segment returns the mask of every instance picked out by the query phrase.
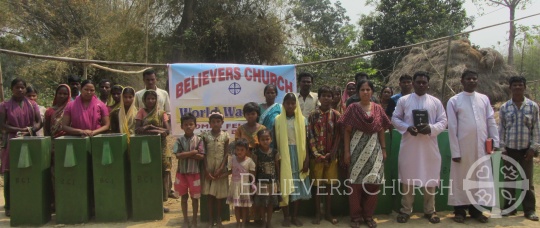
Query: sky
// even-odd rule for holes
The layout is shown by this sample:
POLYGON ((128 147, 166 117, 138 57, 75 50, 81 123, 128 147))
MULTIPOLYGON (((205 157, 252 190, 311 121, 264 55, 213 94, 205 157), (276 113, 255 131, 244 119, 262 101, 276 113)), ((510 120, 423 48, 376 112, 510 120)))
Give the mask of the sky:
MULTIPOLYGON (((474 16, 475 18, 473 26, 465 29, 466 31, 502 22, 509 21, 509 9, 503 6, 493 7, 485 5, 482 7, 477 6, 470 0, 465 0, 463 7, 465 8, 468 16, 474 16), (485 14, 481 15, 482 9, 485 14)), ((479 45, 481 48, 490 47, 494 48, 502 53, 507 53, 509 24, 506 24, 472 33, 469 38, 473 44, 479 45)), ((366 0, 340 0, 344 8, 347 9, 347 14, 351 19, 351 23, 355 24, 363 14, 367 15, 374 10, 374 7, 365 5, 366 0)), ((532 0, 525 10, 516 10, 516 19, 522 17, 538 13, 540 13, 540 0, 532 0)), ((528 26, 533 25, 540 25, 540 15, 515 22, 518 25, 524 25, 528 26)), ((331 2, 335 2, 338 0, 331 0, 331 2)))

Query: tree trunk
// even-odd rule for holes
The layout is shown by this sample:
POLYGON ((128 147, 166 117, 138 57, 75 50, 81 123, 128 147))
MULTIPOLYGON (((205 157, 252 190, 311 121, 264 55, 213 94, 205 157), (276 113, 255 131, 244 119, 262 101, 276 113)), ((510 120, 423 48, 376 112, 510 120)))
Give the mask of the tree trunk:
POLYGON ((183 56, 183 43, 182 41, 185 31, 190 28, 193 22, 194 16, 194 6, 195 0, 185 0, 184 3, 182 18, 178 27, 175 29, 172 43, 175 43, 175 45, 172 45, 173 49, 171 58, 172 62, 178 62, 182 60, 183 56))
POLYGON ((508 53, 508 64, 513 66, 514 64, 514 46, 516 34, 515 28, 515 24, 513 20, 514 20, 515 16, 515 10, 517 6, 518 5, 513 2, 511 3, 509 7, 510 11, 510 21, 511 19, 510 26, 509 36, 508 53))

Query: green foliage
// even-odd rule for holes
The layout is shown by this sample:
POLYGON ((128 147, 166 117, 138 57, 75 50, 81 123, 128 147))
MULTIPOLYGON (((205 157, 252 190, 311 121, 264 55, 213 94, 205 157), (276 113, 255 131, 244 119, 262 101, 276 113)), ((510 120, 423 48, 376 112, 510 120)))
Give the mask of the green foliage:
MULTIPOLYGON (((455 33, 460 32, 472 23, 473 19, 466 16, 466 11, 462 8, 463 0, 450 0, 446 1, 434 0, 411 0, 407 1, 393 0, 370 1, 376 5, 376 11, 368 15, 364 15, 358 23, 362 28, 362 38, 373 42, 370 48, 373 51, 381 50, 415 43, 449 35, 452 30, 455 33)), ((381 75, 386 76, 392 72, 403 56, 407 54, 409 49, 374 55, 372 62, 372 67, 377 69, 381 75)))

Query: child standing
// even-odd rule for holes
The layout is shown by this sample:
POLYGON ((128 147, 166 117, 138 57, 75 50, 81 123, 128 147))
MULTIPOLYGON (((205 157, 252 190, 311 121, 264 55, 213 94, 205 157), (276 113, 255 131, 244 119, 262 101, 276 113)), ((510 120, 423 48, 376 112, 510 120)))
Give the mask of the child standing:
POLYGON ((224 119, 223 115, 219 112, 212 112, 209 117, 209 122, 212 129, 213 130, 205 132, 201 135, 206 149, 205 166, 205 175, 202 193, 208 196, 208 201, 209 223, 213 226, 215 218, 218 227, 223 227, 221 220, 221 200, 227 198, 229 190, 228 173, 225 166, 227 161, 227 156, 226 149, 228 148, 229 140, 229 133, 221 130, 224 119), (214 208, 216 208, 217 215, 214 217, 214 208))
POLYGON ((263 225, 260 227, 271 227, 271 220, 274 206, 277 206, 279 202, 278 199, 278 179, 279 163, 280 157, 278 151, 270 147, 272 140, 270 131, 266 129, 259 131, 257 135, 259 140, 259 147, 255 150, 254 155, 256 167, 256 175, 257 191, 254 197, 254 205, 260 208, 260 213, 263 219, 263 225))
POLYGON ((321 86, 318 91, 318 96, 321 106, 309 115, 309 128, 308 135, 312 153, 311 156, 310 172, 316 192, 315 196, 316 214, 316 218, 311 222, 314 224, 320 224, 321 216, 321 211, 320 204, 322 195, 326 195, 325 206, 326 206, 324 219, 334 224, 338 224, 338 220, 332 216, 331 200, 332 196, 331 187, 339 185, 338 180, 338 168, 337 151, 340 140, 341 130, 338 126, 338 121, 340 117, 339 112, 332 108, 332 103, 335 101, 332 88, 325 86, 321 86))
POLYGON ((227 199, 227 203, 235 207, 235 214, 237 222, 237 227, 245 227, 248 221, 249 209, 252 205, 251 196, 253 191, 250 187, 255 173, 255 164, 251 158, 247 157, 247 153, 249 149, 249 145, 246 139, 241 138, 236 141, 235 146, 235 151, 236 155, 231 158, 228 164, 229 173, 232 174, 230 190, 229 191, 229 195, 227 199))
POLYGON ((196 118, 192 113, 188 113, 181 117, 181 126, 185 133, 185 135, 178 138, 174 146, 173 150, 178 160, 178 169, 175 182, 175 189, 181 197, 181 206, 185 227, 197 227, 198 201, 201 192, 200 173, 199 167, 200 161, 204 159, 205 152, 202 138, 193 134, 196 127, 196 118), (190 222, 187 214, 188 210, 187 206, 188 194, 188 190, 192 200, 193 218, 192 222, 190 222))
POLYGON ((247 156, 251 157, 252 152, 255 148, 258 143, 257 132, 267 128, 263 125, 258 123, 257 121, 260 115, 260 110, 258 104, 254 102, 249 102, 244 105, 243 109, 243 113, 247 123, 244 124, 237 128, 235 135, 235 140, 242 138, 246 139, 249 144, 249 148, 247 156))
POLYGON ((306 200, 312 198, 308 190, 310 188, 309 171, 309 156, 306 156, 307 140, 306 134, 307 122, 302 113, 295 93, 287 93, 284 98, 282 107, 283 107, 282 113, 276 117, 275 129, 276 135, 277 147, 281 157, 280 168, 280 188, 283 201, 279 204, 282 206, 284 217, 283 226, 289 227, 291 223, 297 226, 302 226, 303 224, 297 217, 299 205, 299 200, 306 200), (291 216, 289 212, 289 202, 293 203, 293 209, 291 216))

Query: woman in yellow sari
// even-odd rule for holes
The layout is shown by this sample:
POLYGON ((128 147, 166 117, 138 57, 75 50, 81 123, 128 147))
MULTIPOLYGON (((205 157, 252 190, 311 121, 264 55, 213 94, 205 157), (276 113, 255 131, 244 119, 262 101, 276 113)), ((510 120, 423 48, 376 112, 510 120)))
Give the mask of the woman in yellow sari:
POLYGON ((134 98, 135 92, 132 87, 127 87, 122 90, 121 98, 119 104, 119 108, 114 110, 110 113, 111 123, 111 132, 116 133, 123 133, 127 134, 129 142, 129 137, 135 133, 135 119, 137 114, 137 110, 134 104, 134 98))

